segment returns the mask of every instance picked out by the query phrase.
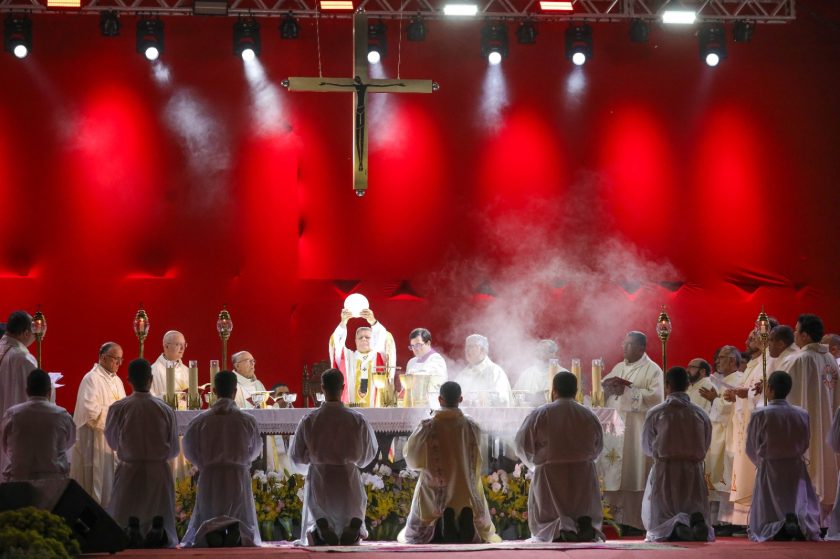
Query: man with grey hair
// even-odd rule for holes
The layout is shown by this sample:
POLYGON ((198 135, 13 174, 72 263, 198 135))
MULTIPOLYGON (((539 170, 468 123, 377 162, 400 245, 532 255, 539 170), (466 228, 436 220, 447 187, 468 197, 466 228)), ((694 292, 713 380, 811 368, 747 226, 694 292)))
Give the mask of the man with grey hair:
POLYGON ((638 331, 632 331, 626 334, 623 343, 624 360, 616 365, 602 382, 606 406, 617 410, 625 425, 623 440, 609 440, 607 455, 613 456, 612 463, 620 463, 620 480, 605 479, 606 488, 605 497, 616 512, 616 519, 622 524, 639 530, 643 527, 641 515, 642 499, 652 461, 642 451, 642 433, 647 411, 662 402, 664 398, 664 382, 662 369, 646 355, 646 335, 638 331))
POLYGON ((110 406, 119 400, 126 397, 123 381, 117 376, 117 372, 123 361, 123 350, 116 342, 106 342, 99 348, 98 361, 83 378, 78 390, 73 419, 77 429, 75 445, 72 452, 70 476, 80 484, 103 508, 107 508, 110 501, 117 463, 116 454, 108 444, 105 435, 106 420, 110 406))
POLYGON ((494 407, 510 407, 512 400, 512 392, 508 378, 504 370, 489 358, 489 342, 487 338, 479 334, 472 334, 466 338, 465 347, 465 355, 468 365, 455 377, 454 382, 458 383, 469 402, 474 405, 494 407))
POLYGON ((154 396, 161 398, 166 394, 166 370, 168 366, 174 366, 175 372, 175 393, 189 389, 189 370, 182 360, 187 344, 184 336, 180 331, 170 330, 163 335, 163 352, 152 365, 153 380, 150 392, 154 396))
POLYGON ((559 372, 569 372, 557 364, 556 357, 558 349, 557 343, 550 339, 542 339, 537 344, 533 363, 521 373, 514 386, 514 390, 530 393, 530 397, 526 396, 531 404, 535 406, 550 401, 549 393, 552 389, 551 383, 555 375, 559 372))
POLYGON ((247 351, 239 351, 232 355, 231 360, 233 371, 236 375, 238 387, 235 400, 240 409, 250 409, 255 407, 254 403, 248 401, 254 392, 259 392, 266 391, 264 384, 256 378, 255 369, 256 361, 251 353, 247 351))

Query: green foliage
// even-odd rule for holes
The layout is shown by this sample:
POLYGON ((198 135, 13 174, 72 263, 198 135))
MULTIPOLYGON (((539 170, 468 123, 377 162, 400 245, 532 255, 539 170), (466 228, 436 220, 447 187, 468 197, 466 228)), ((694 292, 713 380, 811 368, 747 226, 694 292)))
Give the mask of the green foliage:
POLYGON ((80 554, 80 547, 71 530, 62 518, 47 511, 31 507, 0 513, 0 559, 24 558, 53 559, 70 559, 80 554))

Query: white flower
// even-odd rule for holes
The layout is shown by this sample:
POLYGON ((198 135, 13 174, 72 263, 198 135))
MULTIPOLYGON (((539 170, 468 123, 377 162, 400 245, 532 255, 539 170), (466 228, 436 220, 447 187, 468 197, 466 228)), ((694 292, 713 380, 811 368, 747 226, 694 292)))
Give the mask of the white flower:
POLYGON ((384 464, 380 464, 379 467, 379 473, 384 476, 389 476, 393 473, 390 467, 384 464))
POLYGON ((508 480, 508 475, 506 471, 500 470, 499 473, 499 477, 503 483, 506 483, 508 480))
POLYGON ((496 492, 500 491, 502 488, 502 487, 498 482, 494 482, 491 486, 491 489, 496 492))
POLYGON ((489 481, 492 483, 498 483, 499 481, 499 477, 498 473, 494 472, 488 476, 489 481))
POLYGON ((263 484, 267 483, 267 479, 268 479, 265 473, 261 470, 256 470, 253 476, 253 479, 263 484))
POLYGON ((275 471, 271 471, 267 473, 267 478, 272 481, 277 481, 281 478, 280 474, 275 471))
POLYGON ((529 470, 529 471, 526 472, 525 477, 527 480, 531 480, 533 477, 533 472, 529 470))
POLYGON ((520 478, 522 473, 521 471, 522 467, 521 463, 517 463, 514 468, 513 475, 513 477, 518 479, 520 478))
POLYGON ((303 488, 299 488, 296 494, 299 501, 300 499, 301 503, 304 499, 304 493, 303 488))

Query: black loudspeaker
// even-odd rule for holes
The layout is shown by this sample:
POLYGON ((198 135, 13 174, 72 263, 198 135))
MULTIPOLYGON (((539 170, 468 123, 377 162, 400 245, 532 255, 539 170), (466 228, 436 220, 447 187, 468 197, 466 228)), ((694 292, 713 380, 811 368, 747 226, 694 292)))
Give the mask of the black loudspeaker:
POLYGON ((53 509, 53 513, 64 518, 73 531, 80 543, 82 553, 98 553, 105 552, 112 553, 124 550, 128 545, 128 539, 124 531, 74 480, 70 480, 65 490, 53 509))

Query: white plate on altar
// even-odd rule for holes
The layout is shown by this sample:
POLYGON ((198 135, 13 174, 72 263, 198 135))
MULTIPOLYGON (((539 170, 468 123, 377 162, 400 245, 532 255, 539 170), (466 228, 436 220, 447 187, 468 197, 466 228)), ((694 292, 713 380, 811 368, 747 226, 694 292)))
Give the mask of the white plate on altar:
POLYGON ((355 293, 350 295, 345 299, 344 308, 350 311, 353 317, 361 317, 361 311, 369 308, 369 302, 365 296, 359 293, 355 293))

